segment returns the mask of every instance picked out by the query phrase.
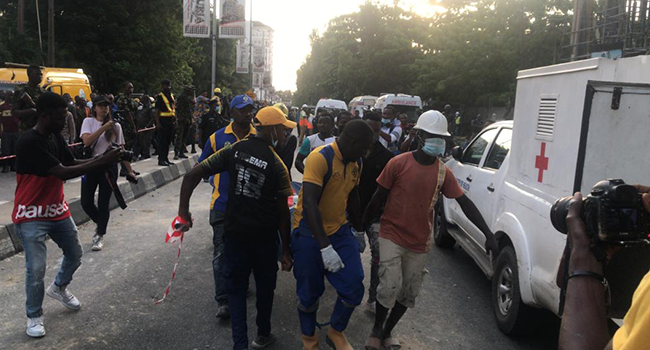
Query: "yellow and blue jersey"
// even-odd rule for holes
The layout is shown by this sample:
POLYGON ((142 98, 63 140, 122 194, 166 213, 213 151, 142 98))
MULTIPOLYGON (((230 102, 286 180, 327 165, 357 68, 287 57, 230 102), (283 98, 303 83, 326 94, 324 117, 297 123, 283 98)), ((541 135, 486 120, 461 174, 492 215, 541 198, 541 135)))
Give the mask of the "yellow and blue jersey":
MULTIPOLYGON (((307 182, 323 187, 319 203, 319 207, 325 232, 329 236, 337 232, 341 226, 347 223, 346 209, 349 193, 360 183, 361 162, 355 162, 345 163, 337 143, 333 143, 319 147, 313 150, 306 159, 303 179, 303 183, 307 182)), ((293 220, 293 229, 300 227, 310 229, 308 224, 303 215, 303 187, 300 192, 293 220)))
MULTIPOLYGON (((203 148, 201 156, 199 158, 199 162, 201 162, 223 148, 231 145, 240 140, 235 134, 233 130, 233 125, 231 122, 229 125, 217 131, 210 136, 203 148)), ((213 191, 210 205, 210 209, 216 209, 225 213, 228 200, 229 178, 228 173, 224 172, 210 177, 210 183, 213 187, 213 191)), ((256 130, 251 123, 249 132, 245 137, 256 134, 256 130)))

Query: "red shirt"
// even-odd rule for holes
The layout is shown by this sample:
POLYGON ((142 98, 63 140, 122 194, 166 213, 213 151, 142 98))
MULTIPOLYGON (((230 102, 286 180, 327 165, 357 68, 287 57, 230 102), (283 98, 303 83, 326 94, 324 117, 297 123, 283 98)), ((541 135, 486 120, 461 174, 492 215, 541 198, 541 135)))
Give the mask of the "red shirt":
MULTIPOLYGON (((390 160, 377 180, 378 184, 390 191, 380 223, 380 236, 416 253, 426 253, 430 250, 432 233, 433 215, 433 199, 437 185, 439 166, 444 166, 439 160, 431 165, 422 165, 415 160, 413 153, 409 152, 395 157, 390 160)), ((445 166, 445 177, 441 190, 447 198, 458 198, 464 194, 451 170, 445 166)))
POLYGON ((12 106, 10 102, 6 101, 0 103, 0 121, 2 124, 3 132, 15 132, 15 133, 19 132, 19 122, 18 118, 12 115, 12 106))
POLYGON ((44 136, 32 128, 23 134, 19 139, 16 146, 17 152, 16 164, 17 180, 12 221, 17 224, 30 221, 52 221, 65 219, 70 217, 69 207, 64 197, 63 186, 63 181, 48 173, 51 168, 60 164, 69 165, 74 164, 74 158, 61 134, 44 136))

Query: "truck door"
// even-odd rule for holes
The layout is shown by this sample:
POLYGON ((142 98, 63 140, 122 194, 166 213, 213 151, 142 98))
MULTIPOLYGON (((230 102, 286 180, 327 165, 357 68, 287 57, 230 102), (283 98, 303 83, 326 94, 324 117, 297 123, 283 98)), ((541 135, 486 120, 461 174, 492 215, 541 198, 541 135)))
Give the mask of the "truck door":
MULTIPOLYGON (((595 183, 610 178, 619 178, 630 184, 642 184, 650 187, 650 161, 648 161, 647 140, 650 133, 650 84, 589 81, 580 135, 580 141, 574 186, 574 191, 581 191, 584 195, 588 194, 595 183)), ((616 254, 608 264, 605 276, 609 282, 612 291, 611 296, 612 303, 609 309, 609 317, 622 318, 629 307, 634 292, 639 283, 650 268, 650 250, 647 246, 627 249, 616 254)))
MULTIPOLYGON (((499 130, 498 134, 492 143, 487 153, 479 167, 472 168, 472 189, 469 196, 481 213, 481 214, 490 228, 494 222, 495 211, 498 205, 498 200, 497 196, 502 185, 504 176, 503 172, 499 171, 510 149, 512 137, 512 129, 503 127, 499 130)), ((484 234, 476 227, 472 224, 467 226, 472 228, 471 234, 475 241, 483 247, 485 240, 484 234)))
MULTIPOLYGON (((474 140, 466 149, 461 160, 453 170, 455 176, 457 180, 467 196, 473 200, 477 196, 476 192, 481 191, 474 182, 477 177, 476 171, 478 167, 482 165, 483 160, 490 146, 498 133, 498 127, 485 130, 480 134, 474 140)), ((455 214, 453 219, 461 226, 465 228, 473 227, 455 200, 449 201, 451 211, 455 214)), ((475 232, 467 232, 470 236, 475 237, 475 232)))

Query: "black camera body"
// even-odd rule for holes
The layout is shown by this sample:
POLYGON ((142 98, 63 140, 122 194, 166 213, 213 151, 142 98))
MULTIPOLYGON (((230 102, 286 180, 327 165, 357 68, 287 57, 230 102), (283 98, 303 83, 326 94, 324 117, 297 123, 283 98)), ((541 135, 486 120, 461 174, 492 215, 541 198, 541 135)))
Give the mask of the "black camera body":
MULTIPOLYGON (((121 155, 120 157, 120 161, 123 161, 132 162, 135 157, 134 152, 132 151, 127 150, 123 150, 121 155)), ((106 150, 106 152, 110 151, 114 149, 121 149, 121 146, 115 143, 112 143, 110 147, 106 150)))
MULTIPOLYGON (((582 200, 581 216, 586 226, 587 232, 593 243, 601 242, 609 245, 630 246, 638 246, 650 244, 649 236, 650 232, 650 215, 645 209, 642 202, 642 196, 635 187, 627 184, 622 179, 611 179, 598 182, 592 189, 590 194, 582 200)), ((566 222, 571 197, 565 197, 557 200, 551 209, 550 215, 553 226, 562 233, 567 234, 568 230, 566 222)))

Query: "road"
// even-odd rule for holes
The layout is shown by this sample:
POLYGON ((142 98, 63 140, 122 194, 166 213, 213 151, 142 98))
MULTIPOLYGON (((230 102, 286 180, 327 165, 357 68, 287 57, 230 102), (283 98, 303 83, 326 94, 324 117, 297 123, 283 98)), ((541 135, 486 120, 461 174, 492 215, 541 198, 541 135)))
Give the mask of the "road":
MULTIPOLYGON (((85 253, 82 264, 69 288, 82 301, 82 309, 76 312, 67 310, 58 302, 46 296, 44 306, 47 336, 41 339, 29 339, 25 333, 24 298, 24 253, 0 262, 0 349, 232 349, 229 323, 215 320, 216 304, 213 299, 212 256, 211 228, 208 223, 209 184, 201 183, 195 193, 191 205, 196 225, 186 236, 177 277, 168 299, 155 307, 153 301, 169 280, 177 248, 163 242, 167 227, 176 213, 181 180, 177 180, 130 203, 127 209, 113 211, 103 252, 90 252, 90 243, 94 228, 92 223, 79 226, 79 233, 85 253)), ((490 283, 467 254, 459 249, 445 251, 434 248, 430 255, 427 276, 416 308, 407 313, 395 333, 402 343, 404 350, 489 349, 510 350, 557 349, 558 323, 554 322, 541 328, 539 334, 524 338, 510 338, 502 334, 495 325, 490 304, 490 283)), ((268 349, 301 349, 298 319, 296 313, 295 281, 291 273, 279 272, 273 315, 273 331, 280 340, 268 349)), ((358 308, 346 333, 354 348, 361 350, 372 325, 373 316, 358 308)), ((61 260, 61 253, 54 243, 48 241, 48 265, 45 282, 51 284, 61 260)), ((319 321, 323 322, 328 318, 336 294, 329 285, 321 304, 319 321)), ((254 295, 249 300, 249 332, 251 340, 255 333, 254 320, 254 295)), ((364 266, 368 275, 370 254, 367 250, 363 255, 364 266)), ((320 331, 323 350, 326 331, 320 331)))

